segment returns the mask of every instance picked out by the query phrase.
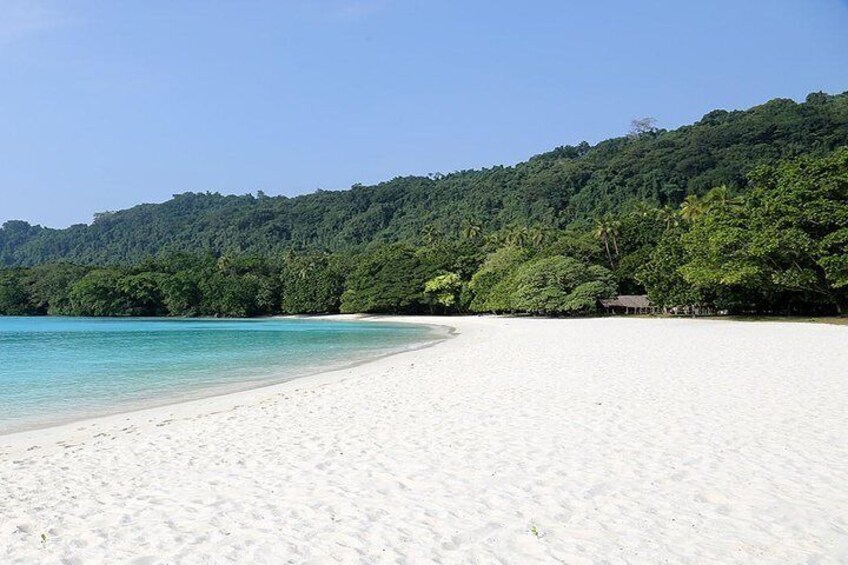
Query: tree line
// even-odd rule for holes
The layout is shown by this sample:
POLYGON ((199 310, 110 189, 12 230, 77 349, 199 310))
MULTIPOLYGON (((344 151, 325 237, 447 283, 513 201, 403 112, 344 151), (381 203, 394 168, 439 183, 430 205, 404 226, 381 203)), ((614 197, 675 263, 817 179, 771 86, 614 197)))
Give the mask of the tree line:
POLYGON ((848 146, 822 155, 810 155, 754 167, 747 176, 744 190, 721 184, 699 194, 690 194, 677 206, 632 197, 617 210, 573 221, 561 228, 541 222, 508 225, 492 231, 473 216, 463 218, 453 230, 445 231, 426 223, 414 242, 372 242, 368 247, 333 252, 290 248, 277 253, 169 253, 129 265, 94 266, 64 262, 0 269, 0 315, 151 316, 250 316, 347 312, 402 313, 520 313, 551 316, 596 314, 599 300, 620 293, 647 293, 654 304, 666 308, 696 306, 734 313, 848 314, 848 146))

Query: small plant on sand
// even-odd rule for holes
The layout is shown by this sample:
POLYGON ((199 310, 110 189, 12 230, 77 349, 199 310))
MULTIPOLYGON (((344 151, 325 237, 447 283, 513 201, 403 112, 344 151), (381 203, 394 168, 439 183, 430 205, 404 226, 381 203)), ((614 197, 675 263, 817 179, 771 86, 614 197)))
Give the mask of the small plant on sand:
POLYGON ((46 545, 47 537, 45 533, 42 533, 40 537, 41 537, 41 541, 42 545, 46 545))
POLYGON ((531 524, 530 529, 531 534, 535 536, 536 538, 540 538, 542 534, 541 533, 538 528, 535 524, 531 524))

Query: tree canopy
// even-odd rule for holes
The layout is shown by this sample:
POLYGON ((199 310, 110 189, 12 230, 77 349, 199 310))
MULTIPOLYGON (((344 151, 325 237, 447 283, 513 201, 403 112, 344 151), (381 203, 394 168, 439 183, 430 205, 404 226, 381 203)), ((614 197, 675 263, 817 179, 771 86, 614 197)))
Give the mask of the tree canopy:
POLYGON ((558 149, 518 165, 441 176, 400 178, 375 186, 293 198, 183 194, 166 203, 99 215, 92 225, 53 231, 13 220, 0 229, 0 272, 0 315, 165 316, 249 316, 351 312, 394 313, 507 313, 555 316, 594 314, 599 300, 613 295, 646 293, 654 304, 666 308, 695 306, 736 313, 848 313, 848 95, 815 95, 802 104, 779 99, 744 112, 713 111, 697 123, 671 132, 645 126, 629 137, 558 149))
POLYGON ((93 223, 56 230, 9 220, 0 229, 0 265, 23 266, 62 261, 86 265, 125 265, 176 253, 267 256, 287 251, 336 252, 366 251, 370 246, 401 242, 414 246, 428 246, 442 240, 480 241, 488 236, 536 239, 572 224, 619 213, 635 202, 675 208, 689 196, 700 197, 712 188, 724 185, 739 193, 751 184, 747 174, 755 168, 804 155, 822 156, 848 142, 848 93, 831 96, 815 92, 803 104, 780 98, 744 111, 713 110, 696 123, 667 132, 643 124, 637 134, 606 140, 592 146, 586 143, 561 147, 518 164, 423 177, 400 177, 372 186, 355 185, 347 191, 321 191, 293 198, 258 195, 226 196, 215 193, 183 193, 162 204, 145 204, 126 210, 98 214, 93 223))

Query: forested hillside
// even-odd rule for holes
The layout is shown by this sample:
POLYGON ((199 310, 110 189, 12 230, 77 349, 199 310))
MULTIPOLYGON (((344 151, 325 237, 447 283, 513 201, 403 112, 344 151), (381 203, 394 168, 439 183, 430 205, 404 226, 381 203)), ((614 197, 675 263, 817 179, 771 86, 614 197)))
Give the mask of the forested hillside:
POLYGON ((124 211, 98 214, 92 224, 54 230, 8 220, 0 231, 0 265, 26 266, 62 260, 84 265, 120 265, 181 252, 194 254, 269 255, 285 251, 361 251, 386 243, 401 242, 416 246, 440 240, 461 240, 471 234, 504 237, 521 230, 559 230, 609 213, 618 213, 635 204, 676 207, 689 195, 702 195, 714 187, 724 185, 741 194, 748 188, 748 173, 760 165, 770 165, 802 155, 821 156, 848 142, 848 93, 831 96, 819 93, 808 96, 804 104, 780 98, 745 111, 711 111, 695 124, 671 131, 647 130, 596 144, 561 147, 517 165, 421 177, 402 177, 373 186, 355 186, 343 192, 322 191, 293 198, 258 195, 228 196, 211 193, 184 193, 162 204, 144 204, 124 211))
POLYGON ((399 313, 522 313, 551 316, 596 314, 599 300, 619 294, 646 293, 656 306, 737 313, 848 314, 848 95, 812 94, 803 105, 780 99, 744 112, 712 112, 696 124, 670 132, 647 129, 593 146, 564 147, 516 166, 464 172, 436 178, 401 178, 372 187, 286 198, 182 194, 167 202, 99 216, 92 225, 53 231, 9 221, 0 233, 4 261, 12 266, 0 270, 0 315, 165 316, 252 316, 285 313, 378 312, 399 313))

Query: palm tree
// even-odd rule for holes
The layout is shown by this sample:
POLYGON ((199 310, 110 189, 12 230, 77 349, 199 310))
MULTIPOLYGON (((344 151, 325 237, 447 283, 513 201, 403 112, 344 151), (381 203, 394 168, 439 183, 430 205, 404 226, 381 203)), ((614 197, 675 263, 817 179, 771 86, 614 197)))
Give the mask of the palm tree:
POLYGON ((685 221, 694 222, 709 211, 708 203, 702 198, 694 194, 690 194, 685 199, 681 205, 680 211, 680 215, 685 221))
POLYGON ((224 273, 229 272, 233 268, 235 263, 234 259, 231 255, 227 253, 219 257, 217 261, 217 265, 218 271, 224 273))
POLYGON ((668 230, 679 225, 680 216, 676 210, 670 206, 666 205, 656 211, 656 218, 665 225, 665 230, 668 230))
POLYGON ((423 227, 422 232, 422 239, 426 245, 432 245, 436 241, 437 237, 437 230, 432 224, 428 224, 423 227))
POLYGON ((732 212, 740 211, 742 203, 740 198, 733 196, 729 188, 725 184, 710 190, 705 196, 704 201, 707 206, 707 210, 722 210, 732 212))
POLYGON ((496 247, 502 246, 505 242, 505 238, 502 231, 498 231, 484 235, 483 239, 486 245, 496 247))
POLYGON ((463 223, 462 232, 463 238, 474 241, 478 239, 482 233, 482 226, 478 223, 471 220, 466 220, 463 223))
POLYGON ((512 226, 505 232, 505 240, 507 244, 515 246, 516 247, 523 248, 527 245, 529 235, 527 227, 512 226))
POLYGON ((611 267, 615 268, 610 247, 611 233, 611 227, 608 221, 608 217, 606 216, 602 218, 596 218, 594 226, 594 236, 604 244, 607 256, 611 267))
POLYGON ((633 207, 631 212, 633 216, 640 218, 647 218, 651 217, 655 215, 657 211, 655 207, 648 202, 644 200, 639 200, 633 207))
POLYGON ((529 241, 533 246, 537 248, 541 247, 544 243, 546 239, 547 235, 545 231, 539 226, 535 226, 528 230, 528 237, 529 241))
POLYGON ((620 255, 617 241, 619 236, 620 236, 621 222, 611 216, 607 216, 608 231, 610 239, 611 239, 616 258, 620 255))
POLYGON ((309 260, 308 262, 302 265, 298 272, 298 275, 301 280, 306 280, 309 276, 311 272, 315 269, 316 265, 315 260, 309 260))

